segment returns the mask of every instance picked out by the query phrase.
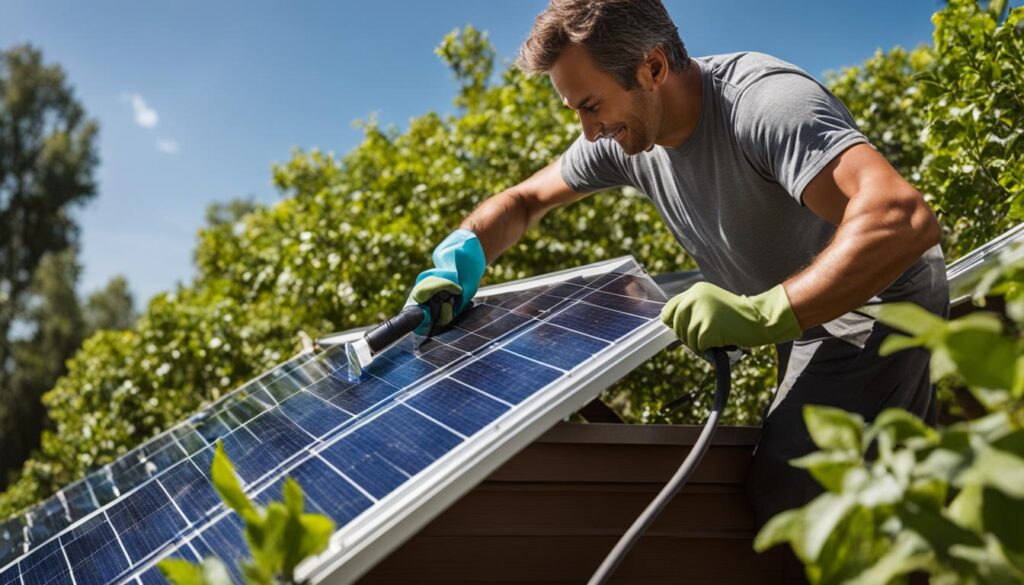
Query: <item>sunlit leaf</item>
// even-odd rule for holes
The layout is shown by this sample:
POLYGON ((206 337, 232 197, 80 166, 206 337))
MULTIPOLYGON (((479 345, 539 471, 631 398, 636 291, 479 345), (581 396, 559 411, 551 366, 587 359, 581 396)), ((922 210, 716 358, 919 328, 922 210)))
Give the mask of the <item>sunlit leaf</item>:
POLYGON ((836 408, 823 406, 807 405, 803 411, 805 422, 812 439, 819 448, 831 450, 851 450, 859 453, 861 449, 861 440, 864 428, 864 423, 862 417, 836 408))
POLYGON ((216 490, 226 504, 232 509, 241 515, 253 511, 253 505, 242 488, 232 464, 224 451, 223 445, 218 439, 211 467, 211 478, 216 490))
POLYGON ((837 451, 827 452, 823 451, 809 454, 800 458, 791 460, 790 464, 796 467, 807 469, 816 480, 829 491, 836 492, 842 491, 843 479, 847 471, 861 464, 861 460, 858 454, 848 451, 837 451))

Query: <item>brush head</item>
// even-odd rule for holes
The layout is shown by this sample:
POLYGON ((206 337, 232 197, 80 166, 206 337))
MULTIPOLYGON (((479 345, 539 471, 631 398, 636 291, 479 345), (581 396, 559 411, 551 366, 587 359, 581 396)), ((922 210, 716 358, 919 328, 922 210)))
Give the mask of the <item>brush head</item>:
POLYGON ((348 364, 348 375, 349 381, 358 381, 361 377, 363 369, 371 363, 373 356, 369 345, 364 337, 355 341, 345 344, 345 351, 348 364))

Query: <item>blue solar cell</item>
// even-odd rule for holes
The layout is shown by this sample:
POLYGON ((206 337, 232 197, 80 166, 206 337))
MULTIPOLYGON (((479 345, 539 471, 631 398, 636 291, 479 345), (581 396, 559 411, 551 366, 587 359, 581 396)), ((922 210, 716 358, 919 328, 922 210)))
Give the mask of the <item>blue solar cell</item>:
POLYGON ((273 407, 278 401, 264 388, 252 392, 251 396, 257 400, 268 408, 273 407))
POLYGON ((247 483, 251 483, 282 463, 297 454, 312 442, 312 438, 297 427, 276 409, 267 412, 254 419, 244 428, 230 434, 223 441, 225 450, 233 463, 239 476, 247 483))
POLYGON ((316 382, 309 387, 308 391, 325 400, 330 401, 337 396, 346 390, 353 387, 355 383, 342 379, 338 375, 332 374, 316 382))
POLYGON ((101 506, 117 498, 121 494, 109 479, 105 468, 88 475, 86 479, 92 490, 92 492, 98 503, 101 506))
POLYGON ((515 313, 508 313, 489 324, 476 330, 474 334, 490 339, 498 339, 516 330, 531 320, 529 317, 515 313))
POLYGON ((204 530, 197 538, 191 541, 192 545, 203 558, 215 556, 225 563, 235 583, 245 583, 240 569, 241 562, 251 557, 249 550, 242 533, 243 527, 240 519, 236 514, 231 513, 204 530))
POLYGON ((170 582, 165 578, 158 567, 155 566, 139 575, 139 582, 143 585, 169 585, 170 582))
POLYGON ((207 475, 209 466, 201 470, 193 460, 188 460, 180 463, 165 473, 160 475, 157 479, 191 523, 196 523, 218 505, 220 501, 210 480, 207 475))
POLYGON ((184 428, 180 428, 174 431, 174 434, 177 439, 178 443, 185 452, 190 456, 204 449, 208 444, 203 439, 201 435, 194 430, 184 428))
POLYGON ((418 349, 419 340, 415 339, 414 336, 407 336, 377 356, 376 362, 382 360, 387 363, 389 368, 393 369, 402 365, 413 359, 418 349))
POLYGON ((149 479, 150 475, 145 465, 141 463, 117 473, 112 470, 112 475, 119 490, 122 494, 127 492, 149 479))
MULTIPOLYGON (((373 501, 319 458, 311 458, 287 473, 287 477, 293 478, 302 487, 306 512, 323 514, 331 518, 340 527, 372 505, 373 501)), ((263 505, 267 505, 272 501, 281 501, 284 478, 280 478, 257 495, 256 500, 263 505)))
POLYGON ((515 308, 513 312, 528 316, 542 318, 563 308, 569 306, 571 302, 559 297, 543 294, 537 296, 530 300, 515 308))
POLYGON ((138 562, 169 541, 188 525, 157 481, 146 484, 113 505, 108 511, 110 523, 117 531, 128 554, 133 562, 138 562))
POLYGON ((294 382, 301 386, 306 386, 322 376, 317 375, 314 371, 307 370, 304 366, 309 361, 307 355, 307 359, 296 363, 285 369, 277 376, 265 376, 260 379, 264 385, 268 382, 279 378, 286 377, 292 378, 294 382))
POLYGON ((24 518, 20 516, 10 518, 0 522, 0 567, 4 566, 8 563, 12 561, 23 553, 24 533, 24 518))
POLYGON ((372 452, 368 453, 360 452, 357 445, 350 442, 340 442, 332 445, 322 452, 321 456, 376 499, 382 498, 408 479, 408 475, 389 463, 382 457, 372 452))
POLYGON ((365 438, 367 446, 371 446, 391 463, 408 474, 413 475, 418 472, 462 441, 460 437, 441 427, 419 414, 399 404, 370 421, 351 435, 357 438, 365 438))
MULTIPOLYGON (((139 581, 144 585, 169 585, 169 582, 156 565, 139 575, 139 581)), ((165 559, 180 558, 196 564, 201 561, 191 550, 187 545, 183 545, 177 548, 174 552, 164 557, 165 559)))
POLYGON ((318 362, 322 364, 324 370, 328 373, 347 367, 347 358, 343 346, 336 346, 325 351, 315 357, 318 362))
POLYGON ((56 534, 69 525, 71 521, 66 512, 63 502, 56 495, 49 498, 32 510, 29 514, 32 520, 29 530, 29 540, 33 543, 41 542, 56 534))
POLYGON ((72 571, 77 585, 110 583, 120 574, 128 569, 129 563, 123 552, 113 531, 103 515, 97 515, 72 529, 69 534, 61 535, 60 542, 63 547, 72 571))
POLYGON ((433 335, 430 339, 439 342, 446 344, 450 344, 468 333, 464 330, 449 326, 442 329, 433 335))
POLYGON ((467 333, 450 344, 451 347, 462 351, 471 352, 474 352, 491 341, 484 337, 471 333, 467 333))
POLYGON ((369 377, 364 373, 365 380, 332 398, 329 402, 352 414, 360 414, 397 393, 399 389, 381 379, 369 377))
POLYGON ((510 403, 517 404, 538 390, 558 378, 561 374, 556 370, 503 350, 499 350, 487 354, 453 373, 452 377, 488 394, 510 403))
POLYGON ((649 321, 637 317, 591 305, 580 303, 572 306, 551 318, 549 322, 610 341, 615 341, 649 321))
POLYGON ((188 456, 188 455, 168 434, 166 443, 161 445, 159 449, 151 451, 147 449, 145 465, 155 473, 158 473, 171 467, 188 456))
POLYGON ((407 404, 462 434, 466 436, 472 435, 508 410, 509 406, 449 378, 444 378, 420 391, 414 396, 407 400, 407 404))
POLYGON ((594 289, 598 289, 622 276, 620 273, 611 273, 609 274, 604 274, 593 277, 587 278, 587 287, 594 289))
POLYGON ((280 404, 281 411, 300 428, 317 438, 323 437, 336 428, 343 424, 352 417, 337 407, 313 395, 303 391, 295 394, 280 404))
POLYGON ((310 500, 340 527, 372 505, 372 501, 320 459, 313 457, 288 473, 300 484, 310 500))
POLYGON ((454 320, 452 325, 464 331, 474 332, 478 329, 487 325, 493 321, 508 313, 507 310, 487 305, 477 305, 465 311, 454 320))
POLYGON ((467 353, 460 351, 449 346, 437 344, 437 346, 424 353, 419 354, 418 358, 439 367, 449 366, 461 358, 468 357, 467 353))
POLYGON ((374 375, 399 388, 404 388, 416 382, 435 371, 438 367, 434 364, 417 358, 414 358, 395 368, 381 373, 372 372, 374 375))
POLYGON ((206 443, 211 444, 215 443, 218 438, 228 435, 233 429, 238 427, 239 423, 228 414, 224 413, 212 413, 200 422, 196 430, 206 443))
MULTIPOLYGON (((6 570, 7 571, 0 572, 0 585, 9 585, 20 584, 20 573, 17 565, 13 565, 6 570)), ((1 561, 0 565, 4 564, 1 561)))
POLYGON ((607 342, 577 333, 561 327, 544 323, 517 337, 506 345, 505 349, 564 370, 569 370, 608 346, 607 342))
POLYGON ((664 304, 660 302, 648 301, 599 291, 595 291, 581 298, 585 302, 606 308, 629 313, 641 317, 649 319, 660 316, 664 304))
POLYGON ((564 298, 574 298, 586 293, 587 292, 583 285, 583 281, 580 280, 576 283, 567 282, 557 285, 545 293, 549 296, 564 298))
POLYGON ((94 501, 86 483, 82 480, 64 489, 63 492, 72 521, 77 521, 97 508, 96 502, 94 501))
POLYGON ((622 295, 633 298, 663 302, 667 300, 664 294, 658 286, 648 278, 635 275, 621 275, 620 277, 600 287, 602 291, 622 295))
POLYGON ((323 451, 323 457, 375 497, 382 497, 410 476, 414 475, 460 442, 461 438, 405 407, 396 406, 348 434, 323 451))
POLYGON ((293 374, 302 378, 303 386, 307 386, 311 383, 330 373, 333 369, 326 365, 322 361, 312 357, 298 364, 293 374))
POLYGON ((69 585, 73 583, 69 568, 65 559, 59 539, 54 539, 49 542, 38 547, 27 556, 20 561, 19 565, 22 581, 25 585, 69 585))
POLYGON ((303 388, 309 385, 309 383, 305 383, 296 376, 287 374, 266 382, 264 385, 267 392, 273 397, 276 402, 282 402, 303 388))
POLYGON ((487 304, 510 310, 515 308, 541 293, 543 291, 536 289, 530 289, 523 291, 489 296, 484 300, 487 304))
POLYGON ((237 395, 225 401, 225 406, 224 411, 226 421, 235 420, 240 424, 244 424, 260 415, 272 406, 251 395, 242 396, 237 395))

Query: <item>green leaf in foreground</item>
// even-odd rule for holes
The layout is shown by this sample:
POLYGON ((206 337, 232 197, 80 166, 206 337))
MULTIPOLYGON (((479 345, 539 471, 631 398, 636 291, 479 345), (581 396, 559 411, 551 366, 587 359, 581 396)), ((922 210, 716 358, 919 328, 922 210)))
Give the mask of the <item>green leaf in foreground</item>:
POLYGON ((849 413, 837 408, 823 406, 807 405, 804 409, 804 418, 809 432, 815 444, 820 448, 827 450, 847 450, 860 451, 864 424, 863 418, 856 414, 849 413))

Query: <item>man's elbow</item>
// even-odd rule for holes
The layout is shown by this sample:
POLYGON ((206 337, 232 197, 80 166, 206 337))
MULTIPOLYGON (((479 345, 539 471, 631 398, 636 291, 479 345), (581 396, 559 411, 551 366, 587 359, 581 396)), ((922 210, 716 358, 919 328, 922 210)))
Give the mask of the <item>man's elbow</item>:
POLYGON ((894 209, 897 219, 894 223, 898 228, 900 239, 906 248, 915 258, 940 242, 942 232, 941 227, 935 215, 921 194, 912 189, 896 198, 894 209))

